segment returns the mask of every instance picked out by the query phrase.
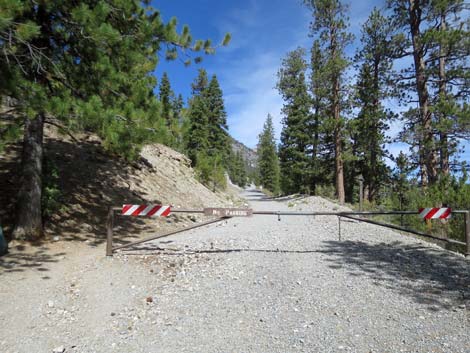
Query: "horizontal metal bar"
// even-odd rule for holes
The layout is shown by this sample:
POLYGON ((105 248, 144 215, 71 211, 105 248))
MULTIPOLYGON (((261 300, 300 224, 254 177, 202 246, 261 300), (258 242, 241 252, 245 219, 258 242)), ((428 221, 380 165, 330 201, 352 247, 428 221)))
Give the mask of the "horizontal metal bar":
POLYGON ((367 219, 365 219, 354 217, 348 215, 344 215, 341 217, 343 217, 361 222, 369 223, 372 224, 392 229, 402 231, 413 234, 434 239, 437 240, 455 244, 462 245, 466 245, 466 243, 452 239, 448 239, 439 237, 425 233, 408 229, 403 227, 388 224, 367 219))
POLYGON ((150 237, 137 241, 126 244, 119 246, 113 248, 113 251, 130 247, 143 243, 165 237, 183 232, 202 227, 203 226, 222 221, 230 218, 232 217, 223 217, 212 220, 190 227, 181 229, 167 233, 150 237))
MULTIPOLYGON (((354 215, 412 215, 419 214, 419 211, 358 211, 336 212, 304 212, 282 211, 253 211, 253 215, 265 215, 298 216, 331 216, 354 215)), ((170 213, 194 213, 203 214, 205 210, 201 209, 176 209, 172 208, 170 213)), ((464 214, 469 211, 463 210, 452 210, 452 213, 457 214, 464 214)), ((120 207, 113 207, 113 211, 120 211, 123 209, 120 207)))
POLYGON ((171 212, 172 213, 196 213, 203 214, 204 212, 204 210, 186 209, 173 209, 172 207, 171 212))
POLYGON ((294 216, 331 216, 354 215, 385 215, 390 214, 388 215, 411 214, 418 214, 418 211, 380 211, 374 212, 376 211, 364 212, 355 211, 341 212, 301 212, 279 211, 253 211, 254 215, 271 215, 294 216))

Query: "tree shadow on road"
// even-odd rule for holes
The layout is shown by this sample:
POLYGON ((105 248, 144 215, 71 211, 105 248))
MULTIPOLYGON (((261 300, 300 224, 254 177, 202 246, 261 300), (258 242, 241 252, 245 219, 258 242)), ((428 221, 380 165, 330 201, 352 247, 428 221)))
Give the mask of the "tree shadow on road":
POLYGON ((33 270, 44 274, 41 278, 44 279, 51 279, 46 273, 50 270, 46 266, 51 263, 56 263, 67 254, 64 252, 57 252, 51 253, 48 247, 44 246, 39 246, 33 251, 23 246, 19 245, 14 247, 12 251, 0 257, 0 275, 4 273, 23 272, 27 270, 33 270))
POLYGON ((451 253, 418 245, 410 245, 399 242, 374 244, 357 241, 325 241, 322 247, 323 252, 329 255, 326 259, 330 264, 330 268, 347 270, 351 276, 367 277, 374 280, 375 285, 382 286, 400 294, 410 297, 415 301, 426 306, 428 310, 437 311, 443 309, 451 309, 464 303, 470 306, 470 262, 451 253))

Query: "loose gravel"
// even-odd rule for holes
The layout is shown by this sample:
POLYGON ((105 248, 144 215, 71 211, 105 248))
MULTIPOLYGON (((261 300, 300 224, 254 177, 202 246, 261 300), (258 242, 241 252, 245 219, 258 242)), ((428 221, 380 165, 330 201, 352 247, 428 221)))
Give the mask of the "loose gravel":
MULTIPOLYGON (((0 274, 0 352, 23 352, 342 352, 470 352, 470 262, 462 257, 415 238, 402 235, 373 225, 343 220, 341 242, 338 238, 338 221, 336 217, 319 216, 313 217, 285 216, 279 221, 275 216, 255 216, 250 218, 238 218, 149 243, 119 253, 112 258, 104 258, 104 248, 90 250, 71 248, 57 255, 58 261, 44 259, 38 266, 6 268, 0 274)), ((254 190, 244 194, 255 210, 345 210, 321 198, 269 200, 254 190)))

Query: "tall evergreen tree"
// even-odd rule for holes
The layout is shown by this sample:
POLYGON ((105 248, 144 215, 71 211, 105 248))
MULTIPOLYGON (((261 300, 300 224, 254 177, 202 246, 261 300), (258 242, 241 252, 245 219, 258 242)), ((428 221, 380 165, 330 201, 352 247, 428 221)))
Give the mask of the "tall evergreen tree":
POLYGON ((204 98, 207 103, 208 113, 207 121, 208 125, 207 127, 208 131, 208 144, 209 148, 208 153, 210 155, 220 155, 223 161, 227 161, 227 158, 230 151, 230 146, 228 133, 227 116, 224 105, 223 94, 217 79, 216 75, 213 75, 207 88, 204 93, 204 98))
POLYGON ((277 87, 282 96, 285 103, 282 110, 284 117, 282 122, 283 126, 281 134, 281 143, 279 149, 281 176, 281 187, 284 193, 293 193, 297 192, 310 193, 308 174, 309 160, 308 153, 308 149, 310 142, 310 136, 306 127, 310 118, 310 113, 311 101, 308 94, 305 76, 307 65, 304 58, 305 50, 301 48, 288 53, 285 59, 283 59, 281 68, 278 72, 278 80, 277 87))
POLYGON ((184 102, 182 94, 178 94, 178 96, 173 99, 171 103, 171 108, 173 111, 176 118, 181 125, 181 117, 182 111, 184 107, 184 102))
POLYGON ((207 73, 204 69, 200 69, 197 77, 191 86, 193 95, 190 100, 188 112, 189 125, 185 139, 186 143, 186 150, 192 162, 192 165, 198 170, 201 182, 213 188, 225 187, 225 177, 224 173, 228 166, 230 144, 228 140, 226 117, 222 93, 215 74, 209 82, 207 73))
POLYGON ((395 57, 400 58, 411 54, 413 61, 413 66, 407 70, 403 70, 399 78, 403 85, 403 89, 414 86, 418 97, 419 110, 418 121, 415 132, 418 142, 420 175, 422 185, 425 186, 435 181, 437 177, 437 160, 435 142, 432 126, 431 106, 428 84, 427 65, 425 56, 429 49, 429 41, 425 40, 423 33, 423 29, 427 11, 429 11, 428 2, 417 0, 403 1, 405 0, 389 0, 388 4, 394 13, 394 22, 396 29, 399 33, 395 41, 399 44, 395 57), (410 34, 410 40, 405 36, 405 32, 410 34))
POLYGON ((174 92, 172 91, 170 82, 168 76, 168 75, 165 71, 162 76, 161 81, 159 87, 159 99, 162 105, 162 117, 166 120, 168 125, 170 125, 172 118, 172 106, 171 101, 174 96, 174 92))
POLYGON ((381 102, 389 95, 390 73, 392 65, 389 53, 389 44, 391 37, 391 28, 389 20, 380 14, 379 10, 375 8, 363 26, 361 41, 363 46, 356 56, 356 62, 360 62, 358 81, 356 85, 356 103, 360 110, 356 119, 351 122, 350 126, 355 138, 357 158, 357 170, 364 178, 365 196, 371 201, 377 198, 377 193, 381 184, 386 180, 387 174, 384 158, 387 154, 383 147, 386 141, 385 132, 388 128, 388 121, 391 117, 385 111, 381 102))
POLYGON ((181 34, 176 33, 177 20, 173 19, 167 24, 163 23, 158 12, 147 6, 148 2, 120 0, 79 2, 36 2, 7 0, 0 5, 0 77, 0 94, 15 98, 17 112, 23 119, 24 130, 22 182, 18 196, 18 217, 13 236, 17 238, 36 239, 42 237, 41 197, 43 146, 43 126, 47 122, 69 128, 94 130, 100 134, 106 147, 126 155, 131 158, 136 155, 139 145, 149 139, 159 125, 153 93, 155 82, 151 75, 157 62, 157 54, 162 43, 168 44, 167 58, 172 59, 178 54, 178 48, 204 51, 209 54, 215 52, 210 42, 197 41, 193 43, 188 27, 184 27, 181 34))
POLYGON ((277 196, 280 192, 279 177, 279 161, 276 149, 276 144, 275 140, 273 123, 271 115, 268 114, 268 116, 264 124, 262 132, 259 136, 259 140, 257 148, 258 160, 258 165, 259 184, 277 196))
POLYGON ((205 97, 205 91, 207 90, 208 84, 207 72, 203 69, 199 69, 198 74, 191 86, 192 92, 192 96, 189 101, 188 114, 188 127, 187 134, 184 138, 187 153, 192 162, 193 167, 197 164, 197 157, 202 152, 206 154, 209 147, 209 133, 207 129, 209 111, 205 97))
POLYGON ((439 158, 439 175, 447 178, 450 174, 451 158, 457 151, 458 140, 470 138, 470 110, 468 106, 468 100, 470 96, 469 87, 470 74, 468 68, 468 59, 470 55, 470 24, 467 19, 467 27, 463 20, 462 15, 466 5, 463 0, 431 0, 430 22, 438 25, 432 25, 426 33, 431 42, 432 48, 429 55, 429 66, 430 86, 433 96, 433 112, 439 158))
POLYGON ((187 121, 186 116, 184 113, 184 102, 183 98, 180 93, 177 97, 173 97, 171 101, 171 107, 173 114, 173 131, 175 131, 175 148, 181 151, 185 151, 184 138, 186 132, 187 134, 187 121))
POLYGON ((345 50, 347 45, 351 43, 353 36, 346 31, 347 27, 347 6, 342 3, 341 0, 305 0, 306 5, 311 9, 313 17, 311 25, 311 35, 318 39, 324 54, 325 63, 324 66, 324 74, 330 89, 328 115, 330 122, 326 124, 332 127, 332 133, 334 137, 336 190, 337 196, 340 203, 345 203, 344 170, 344 159, 343 152, 344 138, 343 134, 344 120, 341 114, 341 110, 343 106, 342 98, 344 89, 344 73, 349 64, 345 56, 345 50))
POLYGON ((468 77, 465 61, 468 57, 468 29, 465 29, 463 21, 458 18, 465 6, 463 1, 457 0, 410 1, 398 0, 389 0, 388 5, 394 14, 394 25, 398 33, 396 37, 395 58, 411 57, 414 65, 404 70, 397 77, 397 81, 401 82, 400 93, 406 103, 417 100, 418 109, 413 108, 403 117, 408 131, 402 135, 408 136, 412 135, 418 155, 418 164, 420 172, 421 185, 425 186, 436 183, 440 174, 449 175, 449 157, 455 150, 456 140, 451 136, 468 135, 468 119, 462 117, 468 114, 468 105, 463 97, 467 97, 468 77), (448 20, 450 16, 456 20, 452 23, 448 20))
POLYGON ((204 91, 206 91, 208 87, 209 83, 207 72, 206 70, 202 68, 198 70, 198 75, 194 81, 191 85, 191 90, 192 96, 199 96, 203 95, 204 91))
POLYGON ((311 164, 309 168, 311 175, 311 188, 314 192, 319 184, 324 184, 329 185, 335 183, 334 168, 335 170, 334 145, 334 141, 331 134, 327 132, 332 130, 328 125, 328 104, 329 90, 325 67, 324 67, 326 59, 320 44, 319 40, 314 40, 311 50, 310 73, 310 77, 309 88, 312 99, 312 118, 308 127, 311 138, 311 164))
POLYGON ((177 148, 180 132, 180 128, 177 114, 174 110, 175 95, 171 87, 170 81, 167 73, 165 71, 162 76, 161 81, 159 87, 159 93, 158 97, 160 101, 162 108, 162 117, 164 120, 169 134, 167 144, 172 147, 177 148))

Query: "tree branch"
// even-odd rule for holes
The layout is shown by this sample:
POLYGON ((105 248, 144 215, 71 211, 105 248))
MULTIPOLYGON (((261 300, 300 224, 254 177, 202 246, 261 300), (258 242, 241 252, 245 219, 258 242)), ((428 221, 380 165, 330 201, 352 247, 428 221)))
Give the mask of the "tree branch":
POLYGON ((54 121, 49 120, 51 119, 47 119, 46 118, 45 123, 56 127, 64 131, 75 143, 79 143, 80 141, 74 137, 68 129, 58 122, 54 121))

